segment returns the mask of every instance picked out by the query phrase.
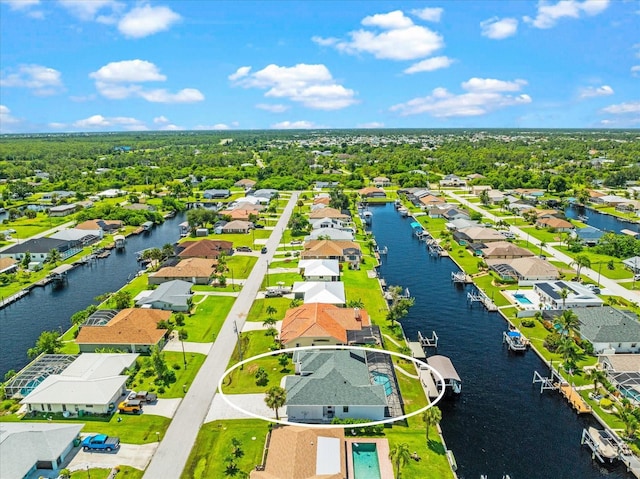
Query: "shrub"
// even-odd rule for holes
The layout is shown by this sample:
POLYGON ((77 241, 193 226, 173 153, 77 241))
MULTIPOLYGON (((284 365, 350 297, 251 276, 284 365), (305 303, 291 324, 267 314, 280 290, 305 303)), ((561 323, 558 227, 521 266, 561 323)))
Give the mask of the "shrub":
POLYGON ((166 390, 164 386, 159 386, 157 390, 158 393, 161 394, 165 393, 166 390))
POLYGON ((178 364, 176 363, 172 365, 172 368, 175 370, 180 370, 181 368, 182 367, 178 364))
POLYGON ((613 403, 610 399, 606 398, 602 398, 599 402, 600 407, 604 408, 605 409, 610 409, 613 404, 613 403))
POLYGON ((142 376, 146 378, 153 376, 155 374, 153 369, 151 368, 147 368, 143 370, 142 371, 142 376))
POLYGON ((535 321, 531 319, 524 319, 526 320, 522 320, 521 324, 523 327, 530 328, 534 327, 535 323, 535 321))
POLYGON ((548 320, 544 320, 543 322, 543 326, 549 331, 553 331, 554 330, 552 322, 548 320))
POLYGON ((551 352, 555 352, 559 346, 562 340, 562 336, 557 332, 553 332, 546 337, 544 341, 544 347, 551 352))

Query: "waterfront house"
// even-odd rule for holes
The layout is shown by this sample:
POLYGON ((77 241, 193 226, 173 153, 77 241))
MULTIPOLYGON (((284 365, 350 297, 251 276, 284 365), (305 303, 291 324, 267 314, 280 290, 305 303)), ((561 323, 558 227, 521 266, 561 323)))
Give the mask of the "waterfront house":
POLYGON ((359 268, 362 257, 362 252, 359 244, 353 241, 335 240, 324 240, 313 240, 305 243, 304 248, 300 256, 301 259, 336 259, 341 262, 348 262, 352 268, 359 268))
POLYGON ((192 302, 192 283, 180 280, 173 280, 162 283, 158 288, 151 290, 145 290, 139 293, 134 299, 136 306, 143 308, 150 308, 173 311, 174 312, 189 312, 192 302))
MULTIPOLYGON (((103 233, 112 233, 117 231, 123 227, 123 222, 119 220, 112 220, 94 219, 82 222, 76 225, 75 229, 81 229, 91 231, 100 231, 103 233)), ((101 233, 101 238, 103 236, 101 233)))
POLYGON ((360 194, 362 198, 386 198, 386 192, 380 188, 376 187, 369 186, 359 190, 359 194, 360 194))
POLYGON ((312 219, 309 222, 312 229, 343 229, 345 226, 345 222, 339 219, 332 218, 326 217, 322 217, 324 218, 312 219))
POLYGON ((252 222, 246 221, 234 220, 229 222, 222 227, 222 233, 242 233, 247 234, 254 226, 252 222))
POLYGON ((343 428, 325 429, 314 429, 309 427, 281 426, 276 425, 271 431, 266 461, 262 468, 251 471, 249 477, 253 479, 341 479, 347 478, 346 455, 346 449, 344 439, 344 432, 343 428))
POLYGON ((580 240, 581 243, 587 246, 594 246, 598 244, 605 232, 599 229, 592 226, 588 226, 581 228, 576 228, 571 234, 572 237, 580 240))
POLYGON ((337 240, 342 240, 353 241, 354 237, 353 229, 351 228, 342 229, 332 228, 323 228, 321 229, 312 229, 309 235, 304 238, 305 242, 307 241, 324 239, 337 240))
POLYGON ((345 221, 350 220, 350 216, 345 214, 334 208, 328 207, 324 207, 311 212, 309 216, 309 220, 328 218, 341 220, 345 221))
POLYGON ((50 238, 62 240, 68 242, 70 247, 77 247, 75 246, 83 247, 93 243, 100 239, 100 233, 93 231, 84 230, 75 228, 63 229, 51 235, 50 238))
POLYGON ((245 222, 249 221, 253 218, 258 216, 258 211, 252 210, 245 208, 236 208, 234 209, 227 209, 220 212, 220 216, 224 217, 226 220, 231 221, 237 220, 245 222))
POLYGON ((338 305, 342 305, 346 304, 344 283, 340 281, 306 281, 302 282, 294 282, 292 289, 295 299, 302 299, 304 303, 322 303, 338 305))
POLYGON ((322 303, 307 303, 295 308, 288 309, 281 325, 280 340, 284 348, 319 345, 373 344, 379 341, 379 328, 372 326, 367 311, 357 308, 341 308, 334 305, 322 303))
POLYGON ((383 176, 373 177, 372 183, 374 186, 379 188, 391 186, 391 182, 389 178, 383 176))
POLYGON ((620 204, 624 204, 629 203, 629 199, 615 195, 602 195, 604 196, 595 197, 590 200, 595 204, 610 206, 616 206, 620 204))
POLYGON ((54 206, 49 209, 49 216, 54 217, 62 217, 67 216, 76 212, 79 206, 75 203, 66 204, 54 206))
POLYGON ((640 323, 636 315, 630 312, 617 309, 610 306, 604 306, 600 308, 575 308, 574 313, 578 316, 580 337, 589 341, 593 345, 595 354, 628 353, 640 353, 640 323))
POLYGON ((120 311, 104 325, 98 326, 82 326, 75 341, 79 346, 81 352, 94 352, 99 349, 107 348, 135 353, 149 353, 151 346, 164 347, 168 334, 168 330, 157 326, 159 322, 169 320, 172 312, 155 309, 148 309, 128 308, 120 311))
POLYGON ((30 254, 32 261, 42 263, 47 259, 51 250, 56 249, 59 251, 63 259, 69 257, 73 252, 67 241, 58 239, 42 237, 43 238, 33 238, 14 245, 0 252, 0 258, 12 258, 19 261, 23 259, 27 252, 30 254))
POLYGON ((203 191, 202 196, 205 199, 225 199, 231 196, 230 190, 226 189, 210 189, 203 191))
POLYGON ((598 357, 599 363, 606 374, 609 381, 627 398, 635 397, 635 404, 640 407, 640 400, 637 399, 640 397, 640 354, 603 354, 598 357))
POLYGON ((447 203, 441 198, 434 195, 429 194, 422 196, 418 199, 420 206, 428 208, 441 207, 447 203))
POLYGON ((204 239, 196 241, 186 241, 177 245, 177 256, 182 259, 189 258, 198 258, 217 259, 221 254, 230 255, 233 253, 233 244, 231 241, 217 240, 204 239))
POLYGON ((556 280, 560 278, 560 273, 557 267, 545 260, 534 256, 529 257, 522 257, 510 259, 502 259, 498 258, 485 260, 488 266, 503 278, 508 279, 517 280, 520 286, 529 285, 536 281, 556 280))
POLYGON ((150 285, 158 285, 168 281, 179 280, 186 281, 195 284, 209 284, 214 273, 218 262, 214 259, 193 257, 182 260, 174 266, 170 266, 162 268, 156 272, 150 274, 148 280, 150 285))
POLYGON ((491 228, 478 226, 458 230, 453 232, 454 239, 461 245, 469 245, 479 243, 504 242, 505 237, 497 231, 491 228))
POLYGON ((80 355, 68 366, 61 373, 48 376, 19 403, 27 405, 27 410, 48 413, 66 413, 79 416, 84 412, 95 414, 106 414, 114 411, 118 401, 127 391, 126 383, 128 376, 121 373, 134 364, 138 354, 101 353, 86 353, 80 355))
POLYGON ((340 269, 338 260, 330 259, 310 259, 306 260, 300 260, 298 266, 300 273, 306 281, 338 281, 340 277, 340 269))
POLYGON ((508 259, 528 257, 535 256, 532 252, 507 241, 497 241, 487 244, 482 250, 482 257, 486 259, 508 259))
POLYGON ((345 418, 364 419, 375 421, 384 419, 387 402, 384 386, 374 381, 370 375, 365 352, 354 350, 338 350, 336 351, 296 351, 293 359, 295 366, 296 376, 285 376, 285 387, 287 395, 285 404, 289 421, 314 422, 329 422, 336 418, 345 418))
POLYGON ((589 289, 577 282, 569 281, 542 281, 534 283, 533 288, 539 297, 544 309, 569 309, 585 307, 601 307, 605 302, 601 299, 589 289), (568 295, 563 301, 561 294, 563 289, 567 291, 568 295))
POLYGON ((14 273, 18 268, 18 263, 15 259, 7 257, 3 257, 5 258, 0 258, 0 274, 7 274, 14 273))
POLYGON ((41 470, 56 473, 74 448, 74 442, 79 436, 84 424, 45 423, 28 421, 29 422, 0 422, 0 477, 8 479, 19 478, 42 477, 36 471, 41 470))
POLYGON ((553 230, 557 232, 572 232, 575 228, 573 224, 565 220, 559 218, 551 217, 547 218, 537 218, 535 224, 538 227, 543 228, 547 228, 553 230))

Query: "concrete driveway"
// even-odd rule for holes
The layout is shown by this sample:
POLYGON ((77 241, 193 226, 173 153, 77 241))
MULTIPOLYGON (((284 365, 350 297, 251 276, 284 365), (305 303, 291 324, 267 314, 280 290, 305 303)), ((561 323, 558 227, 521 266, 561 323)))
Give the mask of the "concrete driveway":
POLYGON ((170 418, 174 418, 173 417, 182 399, 180 398, 173 398, 169 399, 159 399, 154 403, 148 404, 144 404, 143 409, 143 414, 148 414, 162 416, 170 418))
POLYGON ((72 471, 81 470, 86 470, 87 468, 110 468, 125 465, 133 467, 137 469, 144 470, 149 463, 158 446, 158 442, 140 445, 126 444, 122 444, 118 451, 109 453, 105 452, 86 452, 79 448, 77 452, 66 467, 72 471))
MULTIPOLYGON (((262 416, 275 418, 274 411, 266 406, 264 399, 266 394, 234 394, 227 396, 236 404, 243 409, 262 416)), ((247 419, 251 416, 244 414, 228 405, 220 395, 216 394, 213 399, 211 406, 204 421, 205 423, 216 420, 239 419, 247 419)), ((279 408, 279 416, 282 420, 285 408, 279 408)))

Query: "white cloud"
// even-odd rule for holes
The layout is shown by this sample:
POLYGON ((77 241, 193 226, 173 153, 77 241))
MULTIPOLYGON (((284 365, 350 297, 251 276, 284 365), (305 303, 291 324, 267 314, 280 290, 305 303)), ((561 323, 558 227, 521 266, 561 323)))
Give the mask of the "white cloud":
POLYGON ((413 60, 431 55, 445 45, 442 36, 426 27, 415 25, 412 20, 400 11, 395 11, 385 14, 379 14, 367 17, 362 22, 363 26, 368 26, 384 30, 378 31, 361 29, 356 31, 348 32, 349 40, 342 40, 333 38, 311 37, 314 42, 323 46, 331 46, 342 52, 349 54, 369 53, 379 59, 404 60, 413 60))
POLYGON ((633 76, 635 77, 640 76, 640 65, 634 65, 636 66, 632 66, 630 70, 632 75, 633 76))
POLYGON ((256 108, 274 113, 281 113, 287 111, 289 108, 289 106, 281 104, 267 104, 261 103, 255 105, 256 108))
POLYGON ((551 28, 556 25, 558 20, 565 17, 578 19, 584 14, 592 16, 602 13, 609 5, 609 0, 560 0, 553 4, 549 3, 547 0, 539 0, 537 7, 537 16, 533 18, 527 16, 523 17, 524 21, 531 24, 536 28, 545 29, 551 28))
POLYGON ((579 95, 581 99, 584 99, 593 97, 606 96, 614 94, 613 89, 607 85, 603 85, 599 87, 593 87, 591 86, 580 89, 579 95))
POLYGON ((242 75, 233 85, 240 87, 266 89, 265 97, 274 98, 287 98, 292 101, 300 103, 309 108, 327 110, 332 110, 344 108, 356 103, 354 90, 348 89, 337 83, 325 65, 321 64, 314 65, 306 64, 299 64, 292 67, 283 67, 272 64, 261 70, 251 74, 242 75))
POLYGON ((67 128, 67 124, 66 123, 56 122, 52 122, 47 124, 48 127, 54 129, 62 129, 67 128))
POLYGON ((428 71, 433 71, 444 68, 447 68, 454 63, 455 60, 445 56, 439 56, 426 59, 412 65, 403 71, 406 74, 411 74, 428 71))
POLYGON ((40 3, 40 0, 2 0, 2 3, 7 3, 12 10, 25 10, 31 7, 40 3))
POLYGON ((238 69, 235 73, 234 73, 228 76, 228 80, 235 81, 246 76, 247 76, 251 69, 251 67, 249 66, 244 66, 239 68, 238 69))
POLYGON ((230 128, 229 126, 223 123, 217 123, 219 124, 209 125, 198 125, 193 128, 196 130, 229 130, 230 128))
POLYGON ((293 122, 289 121, 285 121, 273 124, 271 127, 273 129, 311 129, 316 127, 313 122, 302 120, 300 121, 295 121, 293 122))
POLYGON ((518 20, 513 18, 506 18, 500 19, 497 17, 493 17, 480 23, 482 35, 491 39, 504 39, 516 34, 518 25, 518 20))
POLYGON ((369 129, 373 129, 384 128, 384 123, 378 122, 369 122, 367 123, 359 124, 358 123, 357 128, 369 129))
POLYGON ((82 21, 91 21, 96 19, 96 15, 103 9, 109 9, 110 14, 121 11, 125 7, 123 3, 112 0, 58 0, 59 3, 72 15, 82 21))
POLYGON ((3 75, 0 79, 0 86, 5 87, 21 87, 30 89, 35 94, 41 96, 52 95, 61 92, 64 88, 61 78, 61 73, 54 69, 39 65, 32 64, 30 65, 20 65, 15 72, 11 72, 3 75))
POLYGON ((398 10, 384 14, 377 14, 365 17, 361 22, 363 26, 369 26, 378 27, 384 29, 399 29, 411 27, 413 24, 412 20, 404 15, 402 11, 398 10))
POLYGON ((126 130, 135 131, 140 131, 147 130, 147 128, 143 122, 135 118, 129 117, 106 117, 98 114, 87 118, 79 120, 73 123, 73 127, 81 129, 105 129, 119 127, 126 130))
POLYGON ((126 36, 134 38, 142 38, 168 29, 182 18, 181 16, 169 8, 164 6, 153 7, 148 4, 136 7, 129 12, 118 22, 118 30, 126 36))
POLYGON ((444 88, 435 88, 429 96, 415 98, 407 102, 392 106, 390 110, 404 116, 426 113, 432 116, 441 118, 479 116, 504 107, 521 105, 531 103, 531 98, 528 94, 513 95, 502 93, 519 91, 526 84, 525 80, 505 81, 490 79, 473 78, 468 81, 462 83, 462 88, 468 92, 460 94, 452 94, 444 88))
POLYGON ((158 117, 155 117, 153 120, 154 124, 165 124, 169 123, 169 119, 162 115, 158 117))
POLYGON ((102 67, 98 71, 90 73, 90 77, 96 80, 96 88, 101 95, 110 99, 123 99, 131 97, 140 97, 150 102, 165 103, 191 103, 204 100, 204 96, 199 90, 191 88, 183 89, 174 94, 164 89, 156 89, 146 90, 139 84, 146 82, 164 82, 167 78, 154 63, 138 59, 110 63, 102 67))
POLYGON ((173 124, 168 124, 161 127, 160 126, 160 130, 165 131, 181 131, 186 129, 184 127, 173 124))
POLYGON ((601 112, 617 115, 631 114, 640 113, 640 101, 634 101, 611 105, 602 109, 601 112))
POLYGON ((428 21, 435 22, 439 22, 441 18, 443 12, 443 8, 436 7, 432 8, 427 7, 422 9, 415 9, 411 11, 412 14, 423 20, 428 21))
POLYGON ((8 107, 4 105, 0 105, 0 132, 8 131, 7 130, 6 126, 22 122, 21 120, 11 115, 11 111, 8 107))
POLYGON ((90 73, 90 77, 98 81, 109 82, 137 82, 160 81, 166 81, 166 76, 161 73, 156 65, 147 61, 137 59, 117 62, 112 62, 100 68, 98 71, 90 73))

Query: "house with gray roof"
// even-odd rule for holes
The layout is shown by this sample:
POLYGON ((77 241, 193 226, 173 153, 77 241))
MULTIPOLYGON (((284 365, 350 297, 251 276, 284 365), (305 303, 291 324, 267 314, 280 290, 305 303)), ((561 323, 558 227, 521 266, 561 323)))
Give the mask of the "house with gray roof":
POLYGON ((634 273, 640 273, 640 256, 633 256, 635 257, 628 258, 622 261, 622 263, 634 273))
POLYGON ((45 469, 51 471, 56 471, 61 468, 67 457, 74 447, 74 441, 78 436, 84 424, 45 423, 27 422, 1 422, 0 427, 0 477, 8 479, 20 479, 29 477, 39 469, 45 469))
POLYGON ((65 254, 70 248, 68 241, 60 239, 41 237, 43 238, 33 238, 14 245, 6 249, 0 253, 1 258, 9 257, 19 261, 23 259, 26 253, 29 252, 32 261, 43 262, 47 259, 49 252, 53 249, 57 249, 65 260, 69 255, 65 254))
POLYGON ((571 234, 571 236, 580 240, 584 244, 588 246, 594 246, 598 244, 605 232, 599 229, 592 226, 585 226, 587 227, 579 228, 575 229, 571 234))
POLYGON ((351 418, 373 420, 384 420, 387 406, 387 398, 384 386, 376 381, 370 372, 364 351, 350 350, 338 350, 336 351, 298 351, 294 356, 296 375, 285 377, 285 388, 287 393, 286 406, 289 421, 312 422, 329 422, 334 418, 351 418))
POLYGON ((206 189, 202 194, 203 199, 223 199, 228 198, 231 194, 229 189, 206 189))
POLYGON ((582 308, 573 310, 580 322, 579 331, 581 337, 592 343, 596 354, 605 353, 640 353, 640 323, 635 315, 627 311, 623 311, 609 306, 604 306, 600 308, 582 308))
POLYGON ((188 312, 190 308, 192 293, 191 291, 193 284, 189 282, 181 280, 173 280, 162 283, 154 290, 145 290, 138 294, 135 299, 135 303, 137 307, 158 309, 179 312, 188 312))

